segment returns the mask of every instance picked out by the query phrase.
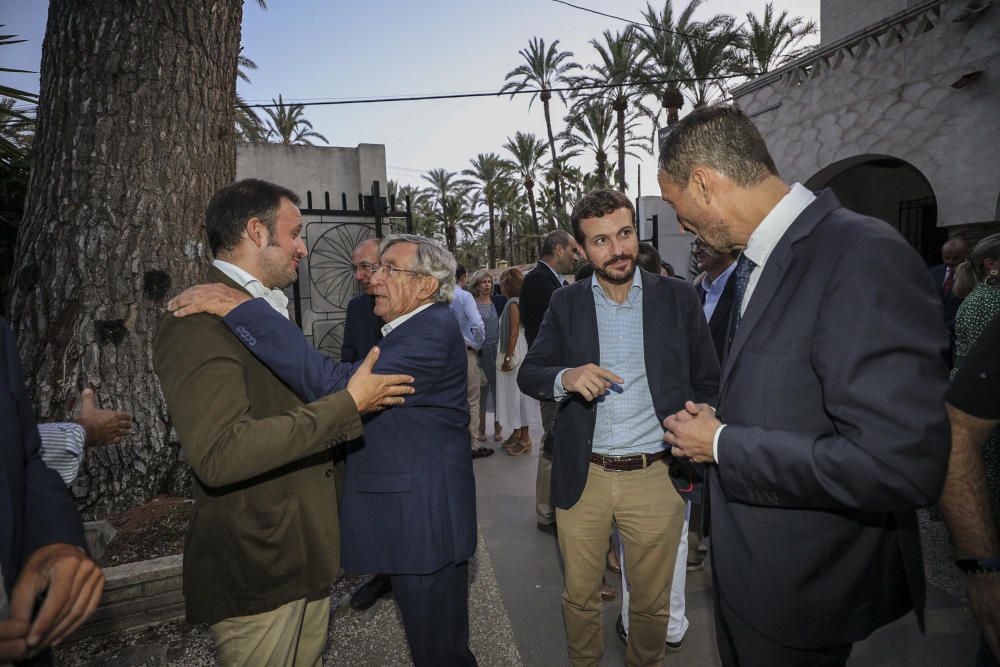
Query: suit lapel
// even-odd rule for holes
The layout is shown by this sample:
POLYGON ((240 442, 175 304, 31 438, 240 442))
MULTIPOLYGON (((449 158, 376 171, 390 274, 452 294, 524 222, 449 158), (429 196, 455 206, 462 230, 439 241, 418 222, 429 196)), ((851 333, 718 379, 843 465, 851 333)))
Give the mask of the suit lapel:
MULTIPOLYGON (((581 364, 590 363, 600 365, 600 355, 599 334, 596 315, 596 308, 593 293, 593 289, 588 278, 576 292, 573 300, 573 307, 572 311, 580 317, 579 326, 573 326, 574 331, 567 332, 571 338, 571 349, 577 341, 582 344, 582 359, 581 364), (592 332, 591 335, 574 336, 576 332, 592 332)), ((574 289, 573 284, 565 289, 574 289)))
POLYGON ((641 271, 642 285, 643 340, 644 358, 647 375, 647 382, 652 394, 656 395, 661 383, 662 356, 663 346, 669 342, 661 340, 657 333, 669 331, 666 322, 666 295, 661 293, 663 282, 637 267, 636 271, 641 271))
MULTIPOLYGON (((720 379, 720 387, 724 387, 735 362, 755 327, 759 322, 779 287, 795 254, 793 247, 796 242, 808 236, 824 217, 840 206, 839 202, 829 189, 817 193, 817 199, 808 206, 796 219, 781 238, 768 258, 758 281, 755 287, 726 356, 720 379)), ((732 305, 732 314, 734 317, 740 305, 734 301, 732 305)))

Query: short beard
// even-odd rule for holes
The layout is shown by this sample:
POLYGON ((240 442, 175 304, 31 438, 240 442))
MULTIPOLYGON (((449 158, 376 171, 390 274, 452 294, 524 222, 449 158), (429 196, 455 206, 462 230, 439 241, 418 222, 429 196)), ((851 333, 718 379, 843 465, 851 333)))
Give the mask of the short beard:
POLYGON ((620 285, 631 282, 634 278, 634 273, 636 268, 635 259, 632 255, 619 255, 610 259, 601 267, 594 266, 594 272, 601 277, 613 284, 620 285), (628 260, 630 264, 630 268, 625 274, 618 276, 612 274, 607 271, 605 267, 623 259, 628 260))

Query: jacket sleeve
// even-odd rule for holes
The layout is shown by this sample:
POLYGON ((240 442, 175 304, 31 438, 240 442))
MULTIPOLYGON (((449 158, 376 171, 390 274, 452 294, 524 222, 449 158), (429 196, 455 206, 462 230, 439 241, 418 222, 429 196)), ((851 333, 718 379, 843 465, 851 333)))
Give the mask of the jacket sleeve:
POLYGON ((11 430, 20 432, 21 440, 1 443, 3 447, 21 447, 24 454, 12 458, 23 461, 23 470, 12 474, 23 474, 25 495, 23 507, 26 515, 23 524, 23 539, 14 547, 19 553, 18 559, 22 564, 37 548, 55 543, 67 543, 83 547, 85 545, 82 524, 70 494, 59 475, 44 465, 40 455, 40 442, 34 410, 26 391, 23 372, 12 331, 4 320, 0 320, 0 344, 2 348, 6 381, 9 388, 12 405, 12 416, 17 422, 16 428, 11 430))
POLYGON ((719 364, 711 332, 699 299, 695 290, 691 288, 685 290, 682 302, 688 329, 690 380, 694 393, 694 401, 715 406, 717 401, 720 372, 719 364))
MULTIPOLYGON (((161 330, 154 347, 154 363, 176 430, 189 463, 201 482, 210 487, 224 486, 245 481, 326 449, 330 446, 362 435, 362 424, 353 399, 344 390, 274 416, 255 418, 252 414, 247 388, 244 363, 235 352, 237 343, 216 317, 214 322, 170 322, 161 330)), ((212 317, 207 315, 195 315, 185 319, 212 317)))
POLYGON ((344 389, 354 368, 350 363, 334 361, 314 348, 295 324, 278 313, 263 299, 253 299, 232 310, 222 321, 250 351, 298 395, 307 401, 314 401, 321 397, 344 389))
POLYGON ((720 435, 720 480, 728 497, 741 502, 789 507, 889 511, 934 503, 942 489, 951 446, 944 400, 947 382, 942 353, 949 343, 926 272, 915 253, 899 239, 867 234, 845 249, 831 272, 818 309, 819 316, 812 335, 811 364, 797 371, 816 374, 822 390, 823 407, 833 427, 827 431, 785 430, 729 423, 720 435))
POLYGON ((343 339, 341 349, 341 361, 350 363, 359 360, 357 345, 354 339, 354 323, 351 317, 357 317, 357 312, 354 307, 355 301, 351 301, 348 305, 344 327, 343 339))
MULTIPOLYGON (((517 380, 520 390, 527 395, 539 400, 552 400, 554 396, 554 383, 559 372, 565 368, 561 351, 567 340, 564 336, 566 323, 562 314, 567 304, 564 293, 554 292, 535 339, 518 371, 517 380)), ((521 309, 523 318, 525 310, 523 305, 521 309)))

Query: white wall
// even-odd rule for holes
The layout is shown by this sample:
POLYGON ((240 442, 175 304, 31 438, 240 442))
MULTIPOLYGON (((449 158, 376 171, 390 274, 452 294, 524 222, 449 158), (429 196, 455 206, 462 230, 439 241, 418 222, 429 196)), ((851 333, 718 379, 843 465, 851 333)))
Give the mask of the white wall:
POLYGON ((950 225, 995 221, 1000 178, 1000 73, 1000 12, 996 6, 974 21, 956 23, 951 20, 969 4, 964 1, 942 1, 885 34, 861 34, 835 51, 821 49, 796 63, 734 90, 734 98, 761 129, 784 179, 805 182, 823 168, 838 161, 867 154, 896 157, 910 163, 927 178, 937 199, 939 224, 950 225), (959 90, 949 86, 965 74, 979 69, 986 72, 977 82, 959 90))
POLYGON ((645 196, 638 199, 639 239, 647 241, 651 239, 652 229, 651 216, 657 215, 658 236, 656 245, 661 258, 673 266, 677 275, 687 280, 691 279, 689 268, 691 257, 690 244, 694 237, 680 228, 674 209, 658 196, 645 196))

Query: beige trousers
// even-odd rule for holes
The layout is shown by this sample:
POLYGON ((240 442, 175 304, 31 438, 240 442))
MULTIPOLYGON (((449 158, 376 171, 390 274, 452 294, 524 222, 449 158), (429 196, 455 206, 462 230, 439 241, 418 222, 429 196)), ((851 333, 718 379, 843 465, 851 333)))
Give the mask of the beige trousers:
POLYGON ((477 438, 479 422, 480 402, 480 375, 477 351, 466 348, 468 366, 467 371, 467 390, 470 414, 470 421, 469 428, 471 439, 471 447, 474 451, 479 445, 477 438))
POLYGON ((605 471, 600 465, 590 464, 585 489, 576 504, 569 510, 557 509, 558 538, 564 561, 565 577, 563 607, 570 661, 574 667, 598 667, 603 653, 602 615, 600 592, 613 519, 617 524, 624 547, 625 563, 631 586, 626 664, 632 667, 661 665, 669 616, 671 582, 685 511, 685 503, 672 485, 666 465, 656 461, 646 469, 631 471, 605 471))
POLYGON ((326 646, 329 622, 330 600, 326 597, 308 603, 304 598, 286 604, 274 610, 255 615, 226 619, 210 626, 215 639, 220 664, 229 667, 285 666, 304 667, 319 667, 322 663, 322 655, 326 646))

